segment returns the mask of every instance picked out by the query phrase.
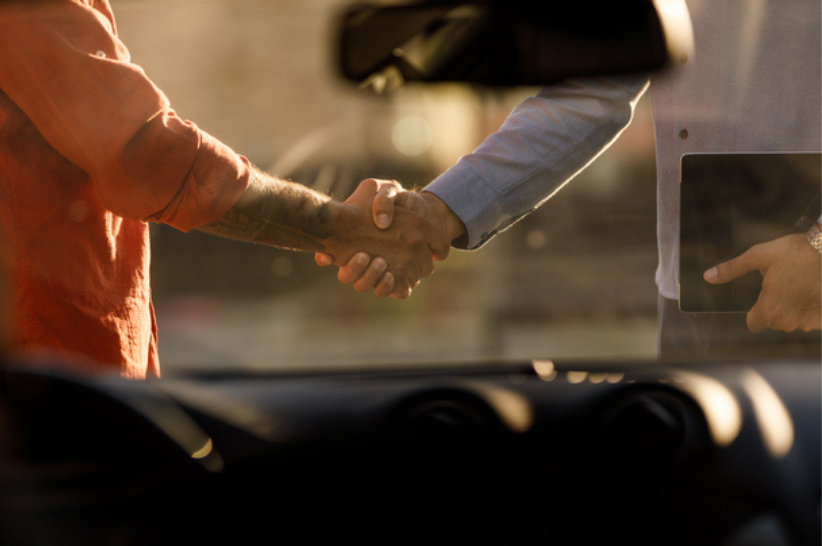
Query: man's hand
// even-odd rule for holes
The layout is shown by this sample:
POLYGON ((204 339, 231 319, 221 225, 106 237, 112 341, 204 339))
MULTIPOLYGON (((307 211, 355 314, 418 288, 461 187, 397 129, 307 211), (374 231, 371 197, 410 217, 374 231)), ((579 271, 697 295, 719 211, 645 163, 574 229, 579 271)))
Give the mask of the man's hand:
POLYGON ((394 224, 388 229, 378 229, 372 221, 372 204, 379 188, 375 180, 370 184, 363 183, 347 201, 341 204, 309 188, 253 170, 248 186, 238 202, 220 218, 197 228, 202 231, 235 239, 303 251, 322 252, 324 260, 341 266, 348 263, 357 264, 363 258, 365 265, 373 263, 368 272, 364 274, 362 284, 376 285, 380 278, 387 279, 379 286, 391 285, 389 292, 405 298, 421 279, 433 272, 433 259, 445 259, 451 244, 430 221, 409 209, 397 209, 394 224), (370 256, 377 257, 372 263, 370 256), (361 250, 369 254, 358 254, 361 250))
POLYGON ((758 300, 747 315, 747 325, 751 331, 757 333, 769 328, 789 332, 799 329, 807 331, 822 329, 822 256, 810 245, 802 234, 794 234, 762 244, 756 245, 738 257, 718 265, 704 273, 705 280, 712 284, 723 284, 737 278, 750 271, 758 270, 763 276, 762 288, 758 300))
MULTIPOLYGON (((393 225, 396 215, 401 213, 401 209, 410 210, 429 220, 446 239, 450 248, 450 241, 465 233, 465 227, 460 219, 436 196, 427 192, 420 194, 404 190, 397 181, 368 179, 361 183, 353 197, 362 191, 367 194, 376 190, 371 207, 374 225, 383 230, 389 230, 393 225)), ((362 251, 340 268, 337 279, 346 284, 352 283, 357 292, 365 292, 373 289, 376 296, 381 297, 390 296, 401 300, 410 296, 411 290, 400 286, 394 286, 395 282, 390 273, 383 274, 385 267, 385 261, 378 256, 372 261, 370 255, 362 251)), ((319 266, 327 266, 333 263, 332 257, 325 253, 316 253, 315 259, 319 266)), ((433 255, 433 260, 444 260, 448 254, 447 250, 443 253, 433 255)))
POLYGON ((381 189, 388 183, 369 178, 342 204, 341 211, 334 220, 337 235, 323 240, 326 250, 314 257, 319 265, 329 265, 333 263, 341 267, 338 277, 342 283, 353 283, 356 290, 362 292, 374 289, 377 296, 391 296, 400 299, 407 298, 419 281, 433 273, 433 261, 446 259, 450 248, 450 239, 446 238, 439 227, 426 218, 422 211, 411 207, 399 207, 391 210, 389 220, 379 229, 375 226, 373 209, 374 203, 381 189))

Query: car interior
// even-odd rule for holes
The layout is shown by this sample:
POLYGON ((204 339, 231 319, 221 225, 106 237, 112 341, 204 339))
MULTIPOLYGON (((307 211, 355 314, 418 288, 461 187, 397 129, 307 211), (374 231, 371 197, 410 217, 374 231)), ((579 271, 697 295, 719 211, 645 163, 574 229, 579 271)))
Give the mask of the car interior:
MULTIPOLYGON (((822 534, 822 368, 816 356, 657 359, 651 349, 643 354, 558 351, 497 352, 489 331, 503 328, 493 321, 478 333, 480 352, 437 353, 419 362, 405 345, 385 345, 382 353, 343 353, 344 365, 329 365, 322 357, 340 338, 322 339, 323 328, 312 329, 314 349, 299 360, 275 334, 266 332, 284 367, 236 365, 209 338, 230 329, 217 319, 230 314, 209 300, 190 296, 172 308, 161 300, 183 282, 201 288, 208 283, 193 271, 163 280, 165 264, 157 263, 155 290, 161 330, 166 325, 183 364, 158 379, 135 381, 120 377, 75 375, 48 354, 25 360, 8 357, 0 372, 0 545, 312 544, 351 540, 357 544, 624 544, 793 546, 819 544, 822 534)), ((327 11, 332 38, 321 44, 334 66, 321 68, 362 100, 363 116, 387 102, 394 89, 478 88, 492 104, 497 93, 589 75, 663 71, 693 47, 686 24, 677 17, 678 2, 632 0, 617 2, 460 1, 340 2, 327 11)), ((209 239, 196 239, 182 251, 181 234, 156 232, 156 261, 189 260, 199 245, 226 268, 254 277, 256 258, 271 250, 249 247, 248 262, 237 261, 209 239)), ((280 285, 250 295, 239 312, 254 317, 263 299, 315 278, 283 251, 264 271, 280 285)), ((284 159, 294 158, 291 175, 342 195, 353 188, 340 175, 352 166, 328 161, 335 173, 298 161, 318 149, 307 144, 284 159)), ((502 295, 505 321, 525 325, 538 297, 511 291, 502 295)), ((141 18, 150 20, 140 0, 114 1, 125 36, 141 18)), ((307 20, 328 3, 242 0, 251 15, 263 3, 268 13, 294 3, 307 20)), ((173 10, 196 10, 219 21, 227 7, 218 1, 187 2, 173 10)), ((542 248, 537 224, 520 225, 522 252, 542 248)), ((501 280, 526 283, 501 265, 487 281, 465 281, 465 290, 501 280)), ((327 306, 341 323, 367 311, 341 303, 327 306)), ((283 297, 282 311, 297 325, 307 304, 283 297)), ((238 352, 262 362, 272 358, 239 335, 238 352)), ((631 326, 616 310, 601 309, 588 318, 631 326)), ((410 158, 387 166, 399 173, 424 171, 410 158)), ((378 161, 350 170, 352 180, 364 178, 378 161)), ((498 254, 520 264, 513 243, 498 254)), ((432 311, 411 297, 409 314, 432 311)), ((446 305, 459 306, 441 292, 433 292, 446 305)), ((417 323, 398 323, 413 337, 417 323)), ((631 223, 637 216, 625 212, 616 221, 631 223)), ((391 325, 400 311, 392 310, 382 320, 391 325)), ((470 326, 472 310, 455 322, 470 326)))

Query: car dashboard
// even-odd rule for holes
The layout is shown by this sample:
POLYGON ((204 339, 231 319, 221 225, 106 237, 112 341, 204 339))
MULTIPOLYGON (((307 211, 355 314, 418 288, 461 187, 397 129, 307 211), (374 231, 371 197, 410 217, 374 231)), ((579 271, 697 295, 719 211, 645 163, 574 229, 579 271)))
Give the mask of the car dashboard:
POLYGON ((114 377, 77 377, 47 367, 6 366, 2 382, 3 463, 0 467, 0 539, 3 544, 192 544, 224 540, 236 544, 317 542, 349 538, 361 543, 463 543, 468 542, 595 544, 629 541, 634 544, 818 544, 820 536, 820 392, 822 376, 818 362, 625 363, 525 361, 426 369, 264 374, 204 374, 140 382, 114 377))

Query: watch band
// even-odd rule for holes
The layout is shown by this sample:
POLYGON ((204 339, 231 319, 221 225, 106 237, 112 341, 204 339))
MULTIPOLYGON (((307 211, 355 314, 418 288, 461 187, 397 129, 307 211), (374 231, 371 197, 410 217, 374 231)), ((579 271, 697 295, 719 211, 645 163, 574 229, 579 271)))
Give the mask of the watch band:
POLYGON ((806 231, 805 236, 811 246, 821 253, 822 253, 822 230, 819 223, 815 223, 811 228, 806 231))

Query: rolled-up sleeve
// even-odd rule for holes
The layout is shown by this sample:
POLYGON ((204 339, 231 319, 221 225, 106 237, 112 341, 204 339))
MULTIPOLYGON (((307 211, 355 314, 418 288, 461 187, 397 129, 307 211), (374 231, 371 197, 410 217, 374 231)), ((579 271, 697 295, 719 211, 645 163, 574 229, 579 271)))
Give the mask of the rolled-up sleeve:
POLYGON ((186 231, 219 218, 240 198, 248 183, 250 168, 248 161, 190 122, 180 119, 171 108, 167 98, 130 59, 128 51, 116 35, 113 21, 106 14, 78 1, 64 0, 53 2, 12 3, 0 7, 0 87, 29 118, 51 146, 88 175, 103 206, 115 214, 129 219, 161 222, 186 231))

